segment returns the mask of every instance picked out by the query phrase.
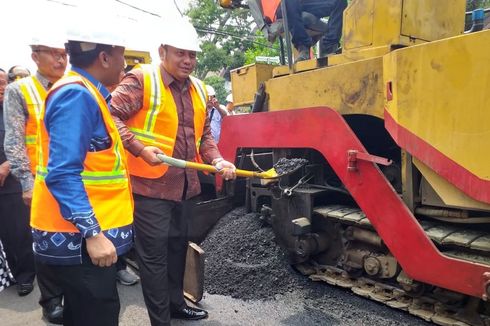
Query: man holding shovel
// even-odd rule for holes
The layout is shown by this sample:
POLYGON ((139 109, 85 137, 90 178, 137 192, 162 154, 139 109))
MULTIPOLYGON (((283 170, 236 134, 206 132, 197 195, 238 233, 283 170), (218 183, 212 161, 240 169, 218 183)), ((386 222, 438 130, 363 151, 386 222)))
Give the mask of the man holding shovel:
POLYGON ((187 306, 183 296, 183 280, 188 242, 188 217, 183 214, 183 203, 201 193, 197 170, 171 167, 162 164, 157 154, 163 154, 179 159, 213 164, 226 180, 235 178, 235 166, 222 158, 211 135, 209 119, 206 114, 206 93, 204 83, 190 76, 196 65, 196 52, 200 50, 197 34, 194 28, 189 22, 181 20, 166 25, 160 32, 167 34, 159 48, 161 62, 159 66, 144 65, 129 72, 112 94, 111 110, 125 147, 128 152, 128 161, 135 202, 135 243, 144 297, 152 325, 170 325, 170 317, 191 320, 207 318, 207 311, 187 306))

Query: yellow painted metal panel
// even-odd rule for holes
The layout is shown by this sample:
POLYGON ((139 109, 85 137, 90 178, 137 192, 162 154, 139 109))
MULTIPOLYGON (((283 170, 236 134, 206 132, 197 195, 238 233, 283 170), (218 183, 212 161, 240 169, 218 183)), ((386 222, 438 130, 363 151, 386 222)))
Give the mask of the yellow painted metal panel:
POLYGON ((374 0, 364 0, 361 5, 361 1, 353 1, 344 12, 344 48, 349 49, 368 46, 372 45, 374 17, 374 0))
POLYGON ((234 99, 234 104, 237 106, 253 103, 254 96, 261 82, 265 81, 272 77, 272 72, 275 65, 261 64, 257 63, 238 68, 231 71, 232 92, 234 99))
POLYGON ((387 109, 397 123, 482 180, 490 180, 490 129, 488 125, 490 118, 490 67, 489 63, 490 43, 490 31, 483 31, 397 50, 384 56, 384 82, 392 81, 393 100, 387 102, 387 109))
POLYGON ((464 29, 465 10, 466 0, 461 0, 354 0, 344 12, 343 43, 344 53, 356 49, 370 47, 375 48, 380 46, 401 45, 413 45, 423 41, 431 41, 451 37, 461 34, 464 29))
POLYGON ((398 44, 401 22, 401 14, 402 0, 353 0, 344 13, 344 25, 343 30, 344 50, 347 51, 362 47, 371 46, 375 47, 393 44, 398 44))
MULTIPOLYGON (((375 57, 379 57, 390 52, 391 50, 389 46, 381 46, 379 47, 371 47, 354 49, 350 51, 346 51, 341 54, 335 55, 331 55, 326 58, 314 59, 301 61, 293 65, 295 73, 321 68, 325 67, 325 59, 329 66, 344 64, 375 57)), ((290 74, 290 70, 288 66, 278 66, 273 69, 273 78, 290 74)))
POLYGON ((318 106, 326 106, 336 109, 342 114, 368 114, 383 118, 383 106, 382 57, 370 59, 318 69, 271 79, 266 84, 266 90, 269 96, 269 110, 273 111, 318 106))
POLYGON ((414 164, 441 199, 448 206, 471 209, 490 210, 490 205, 473 199, 441 177, 418 159, 414 158, 413 160, 414 164))
POLYGON ((343 52, 342 54, 330 56, 328 59, 328 65, 334 65, 352 62, 354 61, 366 59, 368 58, 379 57, 390 52, 391 50, 389 46, 385 45, 385 46, 362 48, 355 49, 348 51, 343 52))
POLYGON ((461 34, 464 30, 466 0, 403 0, 402 34, 413 38, 431 41, 455 36, 461 34))

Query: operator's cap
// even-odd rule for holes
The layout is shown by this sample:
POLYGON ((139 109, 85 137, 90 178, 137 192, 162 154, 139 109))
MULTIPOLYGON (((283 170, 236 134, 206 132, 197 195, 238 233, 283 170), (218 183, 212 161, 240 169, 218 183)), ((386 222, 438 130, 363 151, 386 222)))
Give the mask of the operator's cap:
POLYGON ((179 49, 200 52, 201 50, 200 45, 200 41, 196 30, 189 20, 183 17, 181 18, 174 18, 170 20, 165 21, 163 25, 163 31, 164 35, 162 41, 162 45, 169 45, 179 49))
POLYGON ((215 96, 216 94, 215 90, 212 86, 208 85, 204 85, 206 86, 207 95, 210 96, 215 96))

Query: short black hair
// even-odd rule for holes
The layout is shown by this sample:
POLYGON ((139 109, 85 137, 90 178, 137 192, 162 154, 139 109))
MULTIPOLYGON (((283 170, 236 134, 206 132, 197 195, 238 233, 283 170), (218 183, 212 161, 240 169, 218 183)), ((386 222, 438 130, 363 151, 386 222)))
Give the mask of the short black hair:
POLYGON ((95 48, 91 50, 86 51, 82 50, 83 46, 82 45, 83 42, 72 41, 68 41, 65 45, 65 49, 69 56, 69 61, 71 65, 81 68, 86 68, 93 64, 101 52, 106 52, 111 53, 114 47, 112 45, 100 44, 95 44, 95 48))

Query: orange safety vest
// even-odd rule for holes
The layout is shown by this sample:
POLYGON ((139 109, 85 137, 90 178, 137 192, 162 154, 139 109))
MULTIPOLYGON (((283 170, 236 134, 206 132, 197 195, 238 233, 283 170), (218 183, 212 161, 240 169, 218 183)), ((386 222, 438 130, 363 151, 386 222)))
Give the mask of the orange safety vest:
MULTIPOLYGON (((106 129, 111 140, 111 147, 105 150, 94 152, 87 152, 81 177, 89 200, 101 229, 105 231, 114 228, 130 225, 133 220, 133 200, 128 176, 126 158, 120 137, 107 105, 101 94, 90 81, 75 72, 71 71, 54 85, 47 95, 47 99, 53 91, 67 84, 76 83, 80 84, 87 88, 97 101, 103 118, 106 129)), ((62 218, 58 204, 46 185, 45 178, 48 172, 47 165, 49 154, 49 136, 44 124, 44 108, 40 120, 40 126, 38 134, 39 144, 39 161, 34 186, 31 213, 31 226, 41 231, 56 232, 79 232, 75 225, 62 218)))
POLYGON ((28 113, 28 117, 25 128, 25 142, 27 154, 30 161, 31 172, 34 175, 36 171, 37 159, 37 152, 36 139, 41 108, 46 97, 46 91, 38 79, 34 76, 28 76, 17 81, 20 87, 20 90, 25 100, 28 113))
POLYGON ((275 21, 277 17, 276 18, 276 13, 278 8, 280 5, 281 1, 279 0, 262 0, 261 3, 263 10, 263 16, 269 19, 271 23, 275 21))
MULTIPOLYGON (((139 68, 142 69, 144 77, 144 89, 143 106, 139 112, 128 120, 126 124, 136 138, 146 146, 154 146, 160 148, 167 156, 172 156, 177 135, 178 125, 178 119, 177 108, 171 90, 163 84, 160 67, 149 65, 140 65, 139 68)), ((207 95, 204 84, 198 79, 191 76, 191 82, 190 93, 194 110, 194 127, 196 150, 196 156, 195 161, 202 162, 199 152, 200 144, 206 118, 206 101, 207 95)), ((128 152, 128 163, 130 174, 136 176, 147 178, 158 178, 164 175, 168 169, 167 165, 150 166, 141 157, 136 157, 128 152)))

